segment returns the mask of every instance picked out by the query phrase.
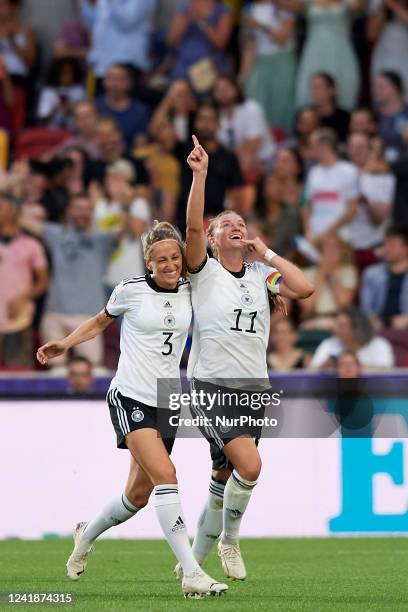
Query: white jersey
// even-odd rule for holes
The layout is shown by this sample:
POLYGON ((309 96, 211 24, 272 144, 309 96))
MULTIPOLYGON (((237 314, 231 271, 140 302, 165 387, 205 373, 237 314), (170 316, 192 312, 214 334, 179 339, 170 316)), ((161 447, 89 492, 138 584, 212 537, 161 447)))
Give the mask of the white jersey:
POLYGON ((229 272, 216 259, 208 258, 199 272, 190 275, 194 316, 193 343, 188 365, 188 377, 199 379, 216 379, 219 384, 221 379, 238 379, 243 378, 264 379, 268 377, 266 359, 266 351, 268 343, 270 326, 270 308, 265 279, 276 269, 258 262, 243 265, 242 271, 238 273, 229 272))
MULTIPOLYGON (((153 407, 157 407, 157 379, 171 379, 180 381, 180 373, 179 366, 192 316, 190 282, 181 279, 176 288, 172 290, 159 287, 150 275, 146 275, 122 281, 114 290, 106 306, 106 312, 114 317, 125 314, 121 325, 120 348, 121 352, 116 374, 111 383, 110 389, 117 388, 121 394, 153 407)), ((181 388, 177 382, 177 391, 181 388)))

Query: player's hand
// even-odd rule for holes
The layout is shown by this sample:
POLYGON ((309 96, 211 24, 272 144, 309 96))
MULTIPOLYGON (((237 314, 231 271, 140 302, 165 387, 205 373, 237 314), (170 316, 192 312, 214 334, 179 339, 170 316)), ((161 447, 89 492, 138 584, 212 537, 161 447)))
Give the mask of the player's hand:
POLYGON ((250 253, 256 253, 263 260, 268 249, 267 245, 258 237, 251 240, 247 239, 243 239, 241 242, 245 245, 250 253))
POLYGON ((199 174, 206 175, 208 167, 208 156, 204 149, 200 144, 197 138, 193 135, 192 137, 194 145, 194 149, 187 158, 187 162, 194 174, 199 174))
POLYGON ((49 360, 57 356, 62 355, 66 351, 66 347, 62 341, 50 341, 38 349, 36 356, 40 364, 45 365, 47 364, 49 360))

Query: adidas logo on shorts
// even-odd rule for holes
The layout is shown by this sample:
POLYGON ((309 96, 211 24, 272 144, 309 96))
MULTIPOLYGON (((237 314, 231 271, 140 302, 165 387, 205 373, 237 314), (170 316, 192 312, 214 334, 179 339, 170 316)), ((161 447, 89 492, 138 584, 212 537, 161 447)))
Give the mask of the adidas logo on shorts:
POLYGON ((185 525, 181 516, 179 516, 172 529, 172 532, 181 531, 179 530, 185 529, 185 525))

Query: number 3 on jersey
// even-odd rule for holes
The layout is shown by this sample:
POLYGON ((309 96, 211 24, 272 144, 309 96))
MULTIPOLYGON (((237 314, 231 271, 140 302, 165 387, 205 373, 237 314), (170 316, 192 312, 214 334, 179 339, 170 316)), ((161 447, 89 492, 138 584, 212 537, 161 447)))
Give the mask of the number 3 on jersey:
POLYGON ((254 329, 254 325, 257 314, 257 311, 249 313, 249 317, 251 318, 251 324, 249 329, 243 329, 239 326, 242 313, 242 309, 234 309, 234 313, 237 313, 234 327, 230 327, 230 329, 234 331, 250 333, 255 334, 256 330, 254 329))
POLYGON ((163 332, 163 335, 166 336, 165 341, 164 339, 164 344, 163 348, 167 346, 167 351, 161 351, 161 354, 165 356, 169 355, 172 353, 173 347, 172 343, 170 341, 173 335, 173 332, 163 332))

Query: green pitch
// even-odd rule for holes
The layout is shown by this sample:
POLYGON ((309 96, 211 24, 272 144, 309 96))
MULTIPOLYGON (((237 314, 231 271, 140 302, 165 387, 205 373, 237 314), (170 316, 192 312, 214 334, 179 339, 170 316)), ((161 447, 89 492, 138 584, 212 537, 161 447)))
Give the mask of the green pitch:
MULTIPOLYGON (((230 590, 224 597, 190 601, 183 598, 179 584, 171 573, 176 561, 164 541, 99 541, 90 557, 87 572, 79 582, 74 583, 65 578, 65 562, 70 553, 72 544, 70 540, 55 540, 34 542, 14 541, 0 541, 0 591, 53 592, 73 592, 77 598, 74 606, 30 605, 0 606, 3 610, 62 610, 91 612, 110 610, 114 612, 135 611, 175 612, 192 610, 225 612, 292 611, 306 612, 357 611, 366 612, 408 610, 408 538, 386 538, 356 539, 248 540, 241 542, 249 576, 246 582, 229 582, 230 590)), ((204 567, 215 577, 222 579, 222 571, 214 551, 204 567)))

